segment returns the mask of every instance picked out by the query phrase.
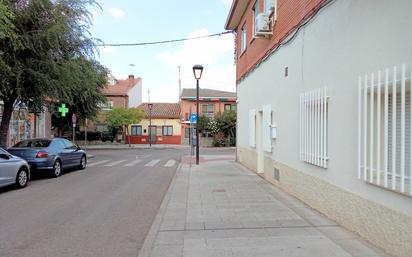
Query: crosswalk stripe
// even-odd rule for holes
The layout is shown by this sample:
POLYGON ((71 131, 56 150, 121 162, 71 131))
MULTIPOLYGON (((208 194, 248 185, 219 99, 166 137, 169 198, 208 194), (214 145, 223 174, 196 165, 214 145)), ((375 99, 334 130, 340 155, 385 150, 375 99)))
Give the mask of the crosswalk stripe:
POLYGON ((139 163, 143 161, 141 160, 137 159, 129 163, 124 165, 124 167, 130 167, 134 166, 139 163))
POLYGON ((160 163, 160 160, 153 160, 151 161, 144 166, 147 167, 151 167, 155 166, 159 161, 160 163))
POLYGON ((173 167, 175 165, 176 161, 174 160, 170 160, 163 166, 166 167, 173 167))
POLYGON ((126 161, 127 160, 120 160, 118 161, 117 161, 110 163, 106 165, 103 166, 107 167, 112 167, 126 161))
POLYGON ((98 165, 103 164, 110 161, 111 160, 104 160, 100 161, 91 163, 87 163, 89 164, 86 166, 91 167, 98 165))

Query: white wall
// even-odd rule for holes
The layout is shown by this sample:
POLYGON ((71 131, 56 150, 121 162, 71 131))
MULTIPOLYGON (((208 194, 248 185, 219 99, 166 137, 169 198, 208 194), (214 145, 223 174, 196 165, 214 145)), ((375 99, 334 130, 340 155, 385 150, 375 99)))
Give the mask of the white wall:
POLYGON ((311 23, 299 32, 297 37, 289 44, 283 47, 238 85, 239 110, 238 115, 238 147, 248 149, 248 117, 250 109, 261 110, 263 105, 272 104, 274 122, 278 127, 278 138, 273 141, 273 152, 266 155, 277 161, 309 175, 317 177, 331 184, 367 199, 384 205, 412 217, 412 198, 374 186, 365 183, 357 178, 357 110, 358 76, 403 63, 410 63, 412 59, 412 1, 408 0, 389 1, 383 0, 337 0, 318 14, 311 23), (299 161, 299 95, 304 92, 327 86, 330 97, 329 106, 329 169, 324 169, 299 161), (289 76, 284 78, 284 67, 289 67, 289 76))
POLYGON ((142 102, 142 79, 139 79, 137 85, 134 86, 129 92, 129 104, 128 108, 134 108, 139 106, 142 102))

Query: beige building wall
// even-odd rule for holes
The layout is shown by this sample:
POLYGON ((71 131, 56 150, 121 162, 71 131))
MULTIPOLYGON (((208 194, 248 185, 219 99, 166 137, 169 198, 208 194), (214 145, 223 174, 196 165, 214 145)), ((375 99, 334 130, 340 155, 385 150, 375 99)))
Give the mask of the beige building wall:
MULTIPOLYGON (((181 135, 181 128, 180 119, 153 119, 151 120, 152 126, 157 126, 161 128, 163 126, 173 126, 173 135, 181 135)), ((136 125, 141 125, 142 127, 142 134, 144 135, 148 135, 148 131, 149 123, 150 123, 149 119, 144 119, 138 124, 133 124, 136 125)), ((129 127, 129 131, 131 131, 130 129, 129 127)), ((159 136, 162 134, 158 134, 159 136)))
MULTIPOLYGON (((259 155, 265 178, 351 230, 359 234, 379 247, 396 256, 411 256, 412 248, 412 197, 408 196, 366 183, 358 178, 357 154, 358 126, 358 76, 412 61, 412 31, 411 20, 412 0, 401 0, 394 2, 381 0, 377 1, 337 0, 323 10, 305 27, 301 29, 291 43, 282 47, 242 81, 238 84, 238 161, 257 172, 259 155), (328 115, 329 119, 328 138, 329 158, 327 170, 299 160, 300 111, 299 98, 301 93, 324 87, 328 88, 329 104, 328 115), (272 152, 258 151, 256 147, 249 147, 249 111, 255 109, 258 114, 267 103, 271 105, 273 113, 273 124, 277 125, 277 138, 272 140, 272 152), (285 77, 285 67, 288 67, 289 75, 285 77)), ((256 128, 257 140, 261 137, 261 129, 256 128)))

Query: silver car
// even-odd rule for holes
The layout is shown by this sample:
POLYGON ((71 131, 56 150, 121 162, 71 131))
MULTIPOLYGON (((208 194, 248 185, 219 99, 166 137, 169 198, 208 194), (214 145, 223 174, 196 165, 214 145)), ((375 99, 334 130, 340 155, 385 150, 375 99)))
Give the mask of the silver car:
POLYGON ((18 157, 12 155, 0 147, 0 187, 9 185, 16 184, 17 187, 21 188, 26 187, 30 178, 30 167, 26 161, 18 157))

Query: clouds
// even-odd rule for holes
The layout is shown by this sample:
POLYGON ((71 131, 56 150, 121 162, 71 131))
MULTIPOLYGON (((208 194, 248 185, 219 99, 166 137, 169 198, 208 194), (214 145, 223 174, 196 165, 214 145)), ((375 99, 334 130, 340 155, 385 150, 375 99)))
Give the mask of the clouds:
POLYGON ((125 16, 125 12, 122 10, 116 7, 112 8, 109 11, 110 15, 115 18, 121 18, 125 16))
MULTIPOLYGON (((172 69, 176 69, 177 65, 182 67, 182 81, 193 82, 192 66, 196 64, 200 64, 204 66, 204 74, 202 78, 202 86, 208 88, 233 91, 235 90, 235 67, 233 63, 226 61, 233 56, 234 42, 233 35, 227 34, 222 36, 193 40, 185 41, 182 47, 177 49, 176 51, 162 52, 157 54, 156 58, 160 59, 172 69)), ((188 37, 197 37, 211 34, 207 29, 200 29, 189 34, 188 37)), ((182 84, 185 88, 185 83, 182 84)))

